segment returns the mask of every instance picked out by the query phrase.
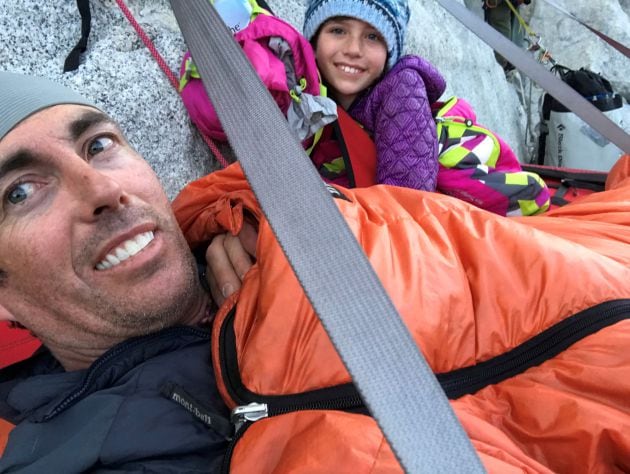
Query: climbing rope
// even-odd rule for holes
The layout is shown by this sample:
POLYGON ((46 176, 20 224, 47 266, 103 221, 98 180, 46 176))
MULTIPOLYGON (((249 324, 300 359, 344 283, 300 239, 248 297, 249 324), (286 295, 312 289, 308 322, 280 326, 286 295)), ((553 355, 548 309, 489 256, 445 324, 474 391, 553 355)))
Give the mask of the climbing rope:
POLYGON ((525 31, 526 35, 524 38, 530 46, 526 49, 534 54, 535 59, 542 64, 550 64, 555 65, 556 63, 548 49, 542 45, 541 36, 532 29, 520 14, 517 7, 515 7, 511 0, 504 0, 510 10, 518 22, 521 29, 525 31))
POLYGON ((524 29, 528 36, 534 36, 534 37, 538 36, 529 26, 527 23, 518 12, 518 9, 514 6, 510 0, 504 0, 508 7, 514 15, 518 22, 521 28, 524 29))

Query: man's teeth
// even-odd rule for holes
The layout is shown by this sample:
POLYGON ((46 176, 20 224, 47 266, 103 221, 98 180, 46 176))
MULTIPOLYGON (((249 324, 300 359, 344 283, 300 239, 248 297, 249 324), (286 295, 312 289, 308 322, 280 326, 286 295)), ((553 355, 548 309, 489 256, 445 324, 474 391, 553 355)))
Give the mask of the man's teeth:
POLYGON ((123 261, 135 255, 145 248, 154 238, 154 235, 152 231, 148 231, 126 241, 108 253, 104 259, 96 265, 96 270, 105 270, 113 267, 119 264, 123 261))
POLYGON ((343 71, 350 74, 356 74, 360 72, 360 69, 344 65, 341 65, 340 68, 343 71))

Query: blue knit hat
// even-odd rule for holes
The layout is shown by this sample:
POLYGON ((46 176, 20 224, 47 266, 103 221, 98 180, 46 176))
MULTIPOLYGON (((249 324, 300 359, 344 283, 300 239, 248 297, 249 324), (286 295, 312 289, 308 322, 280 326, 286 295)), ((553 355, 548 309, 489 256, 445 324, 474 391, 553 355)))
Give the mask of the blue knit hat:
POLYGON ((388 60, 387 67, 391 68, 401 56, 404 44, 406 30, 410 14, 408 5, 406 0, 309 0, 303 29, 305 37, 310 41, 318 31, 322 24, 332 17, 345 16, 361 20, 371 25, 381 33, 387 43, 388 53, 388 60))
POLYGON ((25 119, 41 110, 55 105, 68 104, 84 105, 97 108, 94 104, 73 91, 59 84, 44 78, 0 71, 0 140, 16 126, 25 119))

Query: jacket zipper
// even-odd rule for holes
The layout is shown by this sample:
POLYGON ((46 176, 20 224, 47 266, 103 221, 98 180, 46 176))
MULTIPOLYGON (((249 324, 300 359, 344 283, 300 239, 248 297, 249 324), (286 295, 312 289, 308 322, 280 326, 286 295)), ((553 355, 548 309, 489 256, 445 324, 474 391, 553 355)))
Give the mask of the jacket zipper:
POLYGON ((251 425, 255 422, 262 419, 299 411, 310 410, 328 410, 351 411, 369 415, 362 400, 358 395, 355 396, 343 397, 298 405, 288 405, 279 403, 273 404, 252 402, 248 404, 235 407, 232 411, 231 420, 235 427, 235 435, 230 441, 223 459, 221 473, 229 473, 230 466, 233 450, 240 439, 251 425))
MULTIPOLYGON (((497 383, 542 363, 558 354, 576 342, 606 327, 630 317, 630 298, 605 302, 570 316, 503 354, 471 366, 435 375, 449 399, 456 399, 464 395, 473 393, 488 385, 497 383)), ((222 375, 229 394, 238 405, 245 405, 252 402, 268 403, 273 413, 298 409, 319 409, 325 409, 326 404, 331 403, 344 409, 344 402, 351 409, 359 408, 360 397, 351 383, 294 395, 266 396, 249 391, 242 383, 237 363, 235 340, 232 323, 235 316, 234 309, 223 323, 219 340, 220 359, 222 375)))
MULTIPOLYGON (((474 393, 489 385, 498 383, 552 358, 576 342, 604 328, 630 317, 630 299, 605 302, 575 314, 567 318, 505 353, 475 365, 435 375, 449 399, 457 399, 464 395, 474 393)), ((265 396, 249 391, 243 384, 238 371, 233 323, 236 312, 235 307, 224 321, 220 330, 219 344, 220 364, 225 385, 232 399, 240 405, 233 410, 232 420, 237 428, 224 457, 222 472, 228 473, 234 447, 252 423, 261 419, 301 410, 339 410, 369 414, 359 394, 351 383, 295 395, 265 396)))
POLYGON ((251 422, 243 425, 241 429, 237 432, 236 432, 234 436, 230 441, 225 452, 221 466, 221 474, 229 474, 231 461, 234 449, 236 445, 240 439, 251 425, 251 422))
POLYGON ((573 315, 556 324, 505 353, 470 367, 459 369, 447 373, 435 374, 442 387, 450 399, 455 399, 467 394, 471 394, 489 385, 498 383, 511 377, 523 372, 531 367, 539 365, 555 356, 573 344, 598 331, 630 317, 630 300, 612 300, 587 309, 573 315))

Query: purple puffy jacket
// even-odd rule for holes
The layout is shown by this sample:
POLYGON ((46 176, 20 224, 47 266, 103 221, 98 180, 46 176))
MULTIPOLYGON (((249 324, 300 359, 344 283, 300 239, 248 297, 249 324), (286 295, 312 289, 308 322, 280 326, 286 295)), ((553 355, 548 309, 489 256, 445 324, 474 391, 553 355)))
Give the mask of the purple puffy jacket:
POLYGON ((421 57, 408 55, 401 58, 385 75, 380 81, 361 96, 352 104, 348 111, 353 118, 363 125, 373 138, 377 149, 377 183, 387 184, 429 191, 436 191, 438 168, 436 127, 433 119, 430 105, 440 98, 446 87, 445 80, 434 66, 421 57))

